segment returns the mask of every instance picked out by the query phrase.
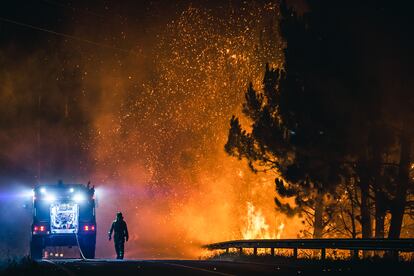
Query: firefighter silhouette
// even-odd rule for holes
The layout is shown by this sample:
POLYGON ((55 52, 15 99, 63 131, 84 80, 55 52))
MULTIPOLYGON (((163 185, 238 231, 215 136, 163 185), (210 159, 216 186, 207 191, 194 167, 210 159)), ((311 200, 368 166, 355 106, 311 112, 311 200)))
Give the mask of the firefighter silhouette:
POLYGON ((123 216, 121 212, 118 212, 116 216, 116 220, 113 221, 109 232, 108 231, 109 239, 110 241, 112 237, 112 233, 114 232, 114 240, 115 250, 117 255, 117 259, 123 259, 124 255, 124 245, 125 241, 128 241, 129 237, 127 226, 126 222, 124 221, 123 216))

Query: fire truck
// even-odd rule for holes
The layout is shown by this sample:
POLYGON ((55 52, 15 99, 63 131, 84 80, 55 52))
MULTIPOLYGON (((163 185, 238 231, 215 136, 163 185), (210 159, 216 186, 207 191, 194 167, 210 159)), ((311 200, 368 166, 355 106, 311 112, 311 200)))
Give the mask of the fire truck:
POLYGON ((97 229, 95 207, 95 189, 89 185, 77 184, 65 184, 60 180, 58 184, 46 185, 35 185, 33 196, 33 222, 31 228, 30 254, 33 259, 40 259, 44 257, 43 253, 46 247, 66 247, 78 246, 82 258, 91 259, 95 258, 96 233, 97 229))

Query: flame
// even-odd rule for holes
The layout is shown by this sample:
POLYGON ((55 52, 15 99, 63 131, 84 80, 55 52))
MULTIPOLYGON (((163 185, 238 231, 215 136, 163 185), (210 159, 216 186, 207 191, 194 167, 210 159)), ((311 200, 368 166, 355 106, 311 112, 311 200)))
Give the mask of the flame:
POLYGON ((283 222, 279 225, 278 230, 278 231, 276 235, 276 239, 280 239, 282 234, 285 227, 285 224, 283 222))
POLYGON ((252 202, 247 202, 247 216, 246 223, 245 227, 242 232, 243 239, 280 239, 284 229, 285 225, 282 221, 279 225, 275 230, 276 231, 271 231, 268 223, 266 223, 266 219, 261 210, 256 208, 252 202))

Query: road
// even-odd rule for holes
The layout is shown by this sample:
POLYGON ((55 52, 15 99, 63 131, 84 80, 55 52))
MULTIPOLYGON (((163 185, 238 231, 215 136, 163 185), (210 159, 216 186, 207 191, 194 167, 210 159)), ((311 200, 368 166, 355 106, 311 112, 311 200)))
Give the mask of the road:
POLYGON ((315 267, 304 269, 297 266, 278 264, 266 264, 239 262, 219 261, 169 260, 125 260, 121 261, 105 259, 93 260, 61 259, 57 260, 43 260, 38 262, 42 270, 48 272, 54 275, 68 276, 81 275, 89 276, 94 275, 111 275, 115 276, 124 275, 220 275, 224 276, 233 275, 348 275, 351 271, 347 271, 340 269, 332 269, 320 267, 315 267))

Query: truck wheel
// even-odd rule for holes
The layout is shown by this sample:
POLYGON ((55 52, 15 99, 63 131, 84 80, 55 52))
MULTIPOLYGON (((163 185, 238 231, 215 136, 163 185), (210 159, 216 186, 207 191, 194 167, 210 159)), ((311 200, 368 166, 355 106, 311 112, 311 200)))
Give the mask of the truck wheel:
POLYGON ((96 236, 89 236, 87 237, 83 237, 81 244, 80 243, 81 249, 83 254, 86 259, 94 259, 95 257, 95 252, 96 236))
POLYGON ((42 238, 32 236, 31 242, 30 245, 30 255, 33 260, 42 259, 43 253, 43 242, 42 238))
POLYGON ((95 257, 95 245, 89 245, 91 246, 87 246, 85 251, 84 254, 85 258, 90 259, 94 259, 95 257))

